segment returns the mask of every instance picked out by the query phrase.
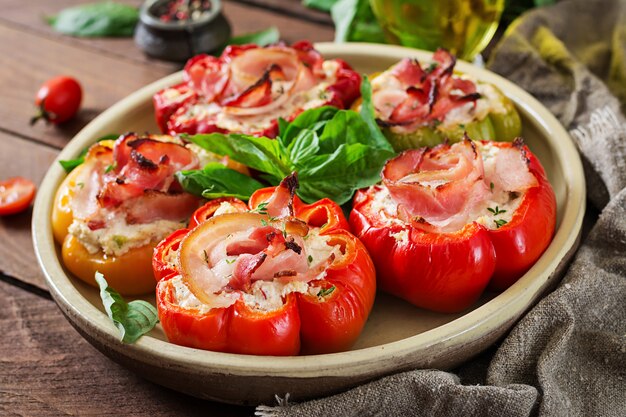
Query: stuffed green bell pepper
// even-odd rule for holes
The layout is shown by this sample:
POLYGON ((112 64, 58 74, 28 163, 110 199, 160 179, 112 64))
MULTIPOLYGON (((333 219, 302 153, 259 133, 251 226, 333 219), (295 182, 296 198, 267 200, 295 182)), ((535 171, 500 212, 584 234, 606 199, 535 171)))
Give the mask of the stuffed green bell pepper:
POLYGON ((454 142, 460 141, 466 132, 469 137, 479 140, 511 141, 521 134, 521 123, 520 118, 512 102, 492 84, 475 80, 468 76, 454 73, 456 58, 447 51, 440 49, 434 53, 432 63, 424 69, 417 60, 406 58, 385 71, 372 77, 372 101, 375 108, 377 121, 383 132, 397 151, 426 146, 432 147, 445 141, 454 142))

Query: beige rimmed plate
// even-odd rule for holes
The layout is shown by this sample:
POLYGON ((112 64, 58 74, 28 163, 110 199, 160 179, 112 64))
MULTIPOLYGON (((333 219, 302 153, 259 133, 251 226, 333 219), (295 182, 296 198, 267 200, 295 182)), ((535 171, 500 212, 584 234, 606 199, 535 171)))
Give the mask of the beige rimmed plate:
MULTIPOLYGON (((487 294, 475 306, 461 314, 440 314, 424 311, 390 296, 378 294, 373 311, 360 338, 351 351, 333 354, 296 357, 269 357, 219 353, 183 347, 169 343, 159 326, 132 345, 121 344, 117 331, 104 312, 97 291, 71 276, 61 264, 59 247, 54 243, 50 218, 55 190, 66 174, 57 162, 51 166, 40 188, 33 214, 33 237, 36 252, 52 295, 71 324, 91 343, 109 357, 150 380, 179 391, 207 399, 240 404, 271 403, 274 396, 289 393, 295 401, 331 394, 397 371, 419 368, 451 368, 463 362, 487 347, 503 335, 540 295, 554 283, 577 247, 585 205, 585 185, 580 157, 566 131, 542 105, 523 90, 493 73, 459 61, 458 70, 495 84, 515 103, 522 117, 524 139, 545 167, 556 194, 558 211, 556 236, 541 258, 516 284, 501 294, 487 294)), ((151 100, 153 94, 164 87, 180 82, 182 75, 177 73, 144 87, 116 104, 92 121, 62 151, 58 159, 72 159, 99 137, 112 132, 157 132, 151 100)), ((342 58, 360 72, 367 73, 383 70, 404 57, 430 60, 430 53, 394 46, 367 44, 341 44, 324 43, 316 45, 326 58, 342 58)))

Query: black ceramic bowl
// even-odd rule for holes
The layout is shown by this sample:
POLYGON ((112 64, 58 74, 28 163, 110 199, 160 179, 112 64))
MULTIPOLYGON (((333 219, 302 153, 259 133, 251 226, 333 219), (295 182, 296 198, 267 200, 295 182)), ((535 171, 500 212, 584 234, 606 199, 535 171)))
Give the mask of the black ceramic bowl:
POLYGON ((224 45, 230 37, 231 31, 230 25, 221 12, 221 0, 211 0, 211 8, 203 12, 197 19, 189 20, 174 20, 167 22, 161 21, 160 16, 172 0, 148 0, 143 5, 140 11, 140 20, 135 31, 134 39, 137 45, 149 56, 170 61, 184 61, 197 54, 210 52, 224 45))

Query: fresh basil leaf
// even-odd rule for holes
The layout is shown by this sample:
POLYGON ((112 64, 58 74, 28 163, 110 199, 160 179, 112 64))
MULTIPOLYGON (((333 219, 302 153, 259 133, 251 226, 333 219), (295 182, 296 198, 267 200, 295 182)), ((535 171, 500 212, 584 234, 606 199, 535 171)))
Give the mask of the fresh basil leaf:
MULTIPOLYGON (((81 152, 77 158, 69 160, 59 160, 60 164, 67 173, 71 172, 74 169, 83 163, 84 163, 84 158, 90 147, 90 146, 81 151, 81 152)), ((99 142, 105 140, 111 140, 119 138, 119 134, 109 134, 101 137, 96 141, 99 142)))
POLYGON ((295 138, 291 144, 289 151, 290 158, 296 168, 299 165, 305 164, 308 159, 315 156, 320 149, 319 144, 319 138, 315 131, 309 130, 302 130, 299 135, 295 138))
POLYGON ((62 10, 58 15, 48 18, 48 23, 57 31, 69 35, 80 37, 132 37, 135 26, 139 18, 139 12, 137 8, 125 4, 109 1, 96 3, 79 5, 62 10))
POLYGON ((335 107, 327 106, 308 110, 300 114, 291 123, 290 121, 282 130, 279 123, 279 138, 285 147, 289 148, 294 138, 304 129, 316 131, 317 134, 320 135, 326 122, 332 119, 339 110, 335 107))
POLYGON ((331 7, 331 15, 335 25, 335 42, 365 42, 384 43, 386 42, 383 30, 378 23, 371 8, 368 0, 340 0, 331 7))
POLYGON ((95 278, 100 288, 100 295, 106 312, 120 332, 122 342, 127 343, 134 343, 138 338, 147 333, 155 326, 158 321, 157 309, 151 304, 142 300, 135 300, 127 303, 120 294, 110 287, 102 274, 96 271, 95 278))
POLYGON ((393 149, 376 124, 371 103, 371 86, 366 78, 360 87, 365 95, 361 113, 327 107, 307 110, 290 123, 279 121, 280 134, 277 139, 236 134, 226 135, 222 134, 196 135, 187 138, 203 148, 220 155, 227 155, 235 160, 261 172, 259 177, 275 186, 286 176, 294 171, 298 172, 300 187, 296 193, 306 202, 311 203, 325 197, 329 197, 341 205, 349 200, 356 189, 379 183, 381 170, 385 162, 395 154, 393 149))
POLYGON ((372 102, 372 91, 371 84, 367 76, 364 76, 360 88, 362 100, 360 112, 360 115, 363 121, 367 124, 371 141, 374 142, 376 147, 393 151, 393 148, 380 129, 376 121, 374 106, 372 102))
POLYGON ((202 170, 190 170, 177 172, 175 175, 179 182, 186 191, 192 194, 210 199, 222 197, 234 197, 243 200, 248 200, 254 191, 264 187, 263 184, 248 176, 226 167, 219 163, 215 162, 207 164, 202 170))
POLYGON ((225 155, 236 161, 244 164, 253 169, 269 174, 274 180, 272 183, 277 183, 292 172, 290 168, 291 162, 288 157, 286 151, 280 141, 262 137, 257 137, 239 134, 229 134, 213 133, 211 134, 203 134, 191 136, 188 139, 199 146, 209 151, 219 155, 225 155))
POLYGON ((325 197, 329 197, 340 205, 350 200, 355 190, 375 184, 380 181, 380 172, 386 161, 394 155, 393 151, 375 148, 361 143, 355 143, 350 145, 346 144, 342 145, 331 155, 319 155, 307 161, 308 165, 298 170, 300 187, 297 194, 305 201, 316 201, 325 197))
POLYGON ((233 37, 229 40, 228 44, 237 45, 249 44, 251 43, 256 44, 260 46, 265 46, 271 44, 277 43, 280 38, 280 33, 277 27, 272 26, 264 30, 233 37))
POLYGON ((82 154, 82 155, 75 159, 69 160, 59 160, 60 165, 61 165, 66 172, 67 173, 69 173, 74 169, 83 163, 84 163, 84 154, 82 154))
POLYGON ((338 1, 336 0, 303 0, 302 3, 304 6, 315 9, 327 12, 329 12, 334 4, 338 1))

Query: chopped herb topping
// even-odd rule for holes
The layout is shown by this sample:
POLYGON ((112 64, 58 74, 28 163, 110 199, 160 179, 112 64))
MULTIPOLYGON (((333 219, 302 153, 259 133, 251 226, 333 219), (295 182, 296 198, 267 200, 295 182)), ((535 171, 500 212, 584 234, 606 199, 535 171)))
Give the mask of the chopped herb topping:
POLYGON ((508 223, 506 220, 500 219, 496 219, 498 220, 494 220, 495 225, 496 223, 496 228, 498 228, 498 229, 508 223))
POLYGON ((324 297, 331 294, 336 288, 334 285, 326 289, 320 289, 320 290, 317 295, 319 297, 324 297))
POLYGON ((313 260, 313 257, 310 255, 309 254, 307 258, 308 264, 311 264, 313 260))
POLYGON ((267 210, 268 202, 262 202, 264 203, 260 203, 255 209, 251 210, 251 212, 260 214, 264 215, 268 215, 267 210))
POLYGON ((465 124, 459 124, 459 126, 461 129, 465 129, 466 125, 465 127, 465 124))
POLYGON ((261 219, 261 222, 262 226, 267 226, 268 224, 268 223, 265 219, 261 219))
POLYGON ((85 186, 84 182, 79 182, 76 184, 80 189, 84 188, 84 184, 85 186))
POLYGON ((434 71, 438 66, 439 64, 436 62, 432 62, 426 69, 425 71, 428 73, 430 73, 434 71))
POLYGON ((235 259, 227 259, 229 258, 225 259, 225 260, 227 264, 231 264, 235 262, 236 261, 236 257, 235 259))
POLYGON ((107 165, 104 171, 104 173, 108 173, 115 169, 116 167, 116 163, 112 163, 112 164, 107 165))
POLYGON ((494 208, 496 209, 488 207, 487 210, 488 210, 495 215, 498 215, 506 212, 508 210, 502 210, 497 206, 494 208))
POLYGON ((208 254, 206 250, 203 250, 204 259, 205 263, 209 264, 209 258, 208 254))
POLYGON ((490 182, 490 190, 493 192, 495 186, 493 182, 490 182))
POLYGON ((112 238, 113 242, 117 245, 118 248, 120 248, 125 244, 127 240, 124 236, 118 235, 114 235, 112 238))

